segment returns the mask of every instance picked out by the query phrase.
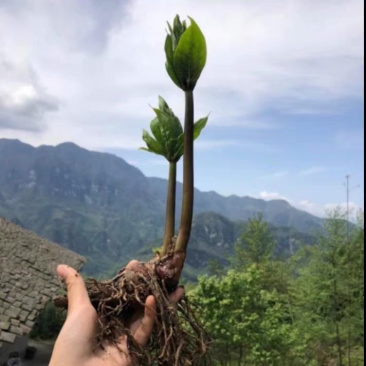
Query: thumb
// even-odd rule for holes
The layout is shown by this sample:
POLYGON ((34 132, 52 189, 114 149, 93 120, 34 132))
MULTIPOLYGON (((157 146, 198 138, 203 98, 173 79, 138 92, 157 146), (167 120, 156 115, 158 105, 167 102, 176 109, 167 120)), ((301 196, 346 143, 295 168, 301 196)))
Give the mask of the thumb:
POLYGON ((57 268, 57 273, 66 284, 67 288, 68 306, 69 311, 71 312, 78 307, 85 305, 91 305, 90 301, 84 281, 81 275, 74 269, 66 265, 59 265, 57 268))
POLYGON ((149 296, 146 300, 145 305, 144 315, 138 327, 134 333, 133 336, 136 342, 141 346, 145 346, 148 342, 152 332, 156 318, 156 311, 157 305, 154 296, 149 296))

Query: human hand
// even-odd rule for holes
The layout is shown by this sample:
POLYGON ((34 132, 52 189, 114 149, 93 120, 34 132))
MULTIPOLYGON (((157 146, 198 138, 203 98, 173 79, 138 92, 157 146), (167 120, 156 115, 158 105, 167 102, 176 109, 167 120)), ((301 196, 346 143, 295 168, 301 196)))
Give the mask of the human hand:
MULTIPOLYGON (((68 314, 65 322, 56 341, 49 366, 133 366, 134 363, 129 353, 127 345, 127 339, 124 335, 120 339, 118 346, 108 345, 104 345, 104 349, 96 349, 96 337, 98 330, 97 314, 89 299, 85 284, 81 276, 71 267, 64 265, 60 265, 57 269, 58 274, 65 282, 67 287, 68 307, 68 314)), ((145 346, 148 342, 153 329, 156 316, 156 302, 154 296, 150 296, 146 299, 144 311, 135 314, 129 328, 136 342, 141 346, 145 346)), ((183 296, 184 292, 183 288, 179 288, 171 295, 170 300, 176 303, 183 296)), ((134 261, 125 268, 133 267, 134 261)))

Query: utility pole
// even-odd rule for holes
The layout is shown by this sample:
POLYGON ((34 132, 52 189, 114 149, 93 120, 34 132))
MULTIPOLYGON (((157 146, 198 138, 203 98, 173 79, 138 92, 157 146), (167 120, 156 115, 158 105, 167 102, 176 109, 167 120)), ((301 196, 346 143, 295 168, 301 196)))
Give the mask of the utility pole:
POLYGON ((350 237, 350 219, 349 221, 350 215, 349 205, 350 197, 350 192, 359 187, 361 186, 359 185, 355 186, 352 188, 350 188, 350 180, 351 176, 349 174, 347 175, 346 176, 346 199, 347 205, 346 209, 347 221, 347 243, 349 243, 350 237))
POLYGON ((346 212, 347 216, 347 245, 349 242, 349 234, 350 230, 349 223, 349 201, 350 191, 349 187, 350 179, 350 174, 346 175, 346 180, 347 192, 346 196, 347 196, 346 200, 347 204, 346 212))
MULTIPOLYGON (((346 209, 347 227, 347 243, 347 247, 350 243, 350 212, 349 208, 350 194, 351 191, 361 186, 359 185, 358 185, 352 188, 350 188, 350 180, 351 176, 349 174, 347 175, 346 176, 346 195, 347 195, 346 199, 347 205, 346 209)), ((348 366, 351 366, 351 331, 350 324, 348 324, 347 347, 347 356, 348 366)), ((348 305, 349 307, 351 303, 350 292, 350 288, 348 284, 348 305)), ((348 277, 350 277, 350 273, 348 273, 348 277)), ((349 267, 350 263, 348 263, 349 267)))

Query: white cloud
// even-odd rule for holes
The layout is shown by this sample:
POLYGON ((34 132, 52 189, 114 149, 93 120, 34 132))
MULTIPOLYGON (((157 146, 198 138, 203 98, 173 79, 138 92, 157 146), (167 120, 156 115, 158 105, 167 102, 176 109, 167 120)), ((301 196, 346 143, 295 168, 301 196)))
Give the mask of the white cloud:
POLYGON ((307 200, 303 200, 299 202, 299 205, 309 210, 313 210, 315 206, 315 204, 307 200))
MULTIPOLYGON (((239 148, 245 151, 255 152, 256 153, 261 152, 259 153, 275 154, 282 150, 279 146, 272 146, 268 144, 253 142, 255 141, 247 141, 232 139, 221 139, 209 140, 204 137, 200 137, 195 143, 195 148, 198 150, 210 150, 226 148, 239 148)), ((269 176, 272 178, 279 178, 284 176, 288 174, 288 172, 277 172, 269 176)), ((267 176, 263 178, 269 178, 267 176)))
POLYGON ((40 83, 39 79, 30 66, 26 64, 10 62, 0 55, 0 74, 2 81, 0 85, 0 130, 23 130, 33 132, 41 131, 46 127, 44 118, 48 112, 56 111, 58 108, 58 104, 57 100, 46 92, 40 83))
MULTIPOLYGON (((347 211, 347 204, 348 203, 344 202, 339 204, 335 203, 329 203, 325 205, 324 206, 324 211, 325 213, 333 211, 338 208, 345 212, 347 211)), ((349 202, 348 206, 350 213, 351 217, 355 216, 362 208, 357 204, 356 203, 351 201, 352 202, 349 202)))
MULTIPOLYGON (((204 116, 211 111, 210 122, 214 125, 237 125, 246 128, 273 128, 271 121, 262 120, 262 110, 274 109, 284 113, 297 113, 328 112, 330 104, 341 98, 362 98, 363 40, 363 0, 325 0, 321 2, 313 0, 288 0, 281 2, 266 0, 247 2, 236 0, 221 1, 212 0, 172 2, 168 0, 102 1, 80 0, 26 1, 4 1, 0 7, 0 52, 10 59, 31 65, 41 81, 45 94, 54 96, 59 102, 58 113, 47 114, 49 104, 25 109, 24 113, 36 115, 35 110, 40 114, 38 130, 48 123, 48 130, 36 136, 23 132, 2 132, 3 137, 18 137, 37 145, 41 143, 53 144, 67 140, 89 147, 118 146, 128 148, 140 144, 141 129, 147 126, 152 116, 148 103, 154 105, 158 94, 163 95, 179 116, 183 114, 183 96, 168 78, 165 71, 163 46, 166 20, 172 20, 175 14, 192 15, 199 23, 206 36, 208 45, 208 62, 196 91, 197 116, 204 116)), ((8 80, 4 79, 4 72, 0 72, 1 83, 10 89, 8 80)), ((8 110, 7 119, 17 115, 18 111, 8 110)), ((18 80, 23 86, 30 86, 28 78, 18 80)))
POLYGON ((203 140, 197 140, 196 144, 195 142, 195 147, 199 150, 207 150, 224 148, 225 147, 240 146, 244 145, 239 142, 240 141, 232 140, 205 140, 201 139, 203 140))
POLYGON ((319 166, 316 166, 309 168, 301 171, 300 170, 299 175, 304 176, 308 176, 315 175, 324 171, 324 168, 319 166))
POLYGON ((124 160, 130 165, 132 165, 136 167, 139 165, 139 162, 135 160, 131 160, 127 159, 128 160, 124 160))
POLYGON ((279 171, 275 172, 272 172, 274 173, 264 175, 259 178, 262 180, 275 180, 283 178, 288 176, 289 174, 289 172, 287 171, 279 171))
POLYGON ((152 159, 139 161, 137 160, 126 160, 127 163, 136 167, 147 166, 155 166, 157 167, 162 166, 167 167, 168 165, 168 163, 166 159, 162 157, 160 158, 162 159, 152 159))
POLYGON ((300 209, 308 212, 316 216, 322 217, 326 214, 325 213, 324 207, 323 207, 308 200, 302 200, 294 204, 294 206, 300 209))
MULTIPOLYGON (((299 202, 293 202, 294 206, 302 210, 304 210, 316 216, 323 217, 327 217, 332 212, 337 209, 339 209, 344 212, 348 211, 347 210, 347 202, 339 203, 335 203, 317 204, 313 202, 307 200, 303 200, 299 202)), ((351 219, 355 219, 360 211, 364 208, 354 202, 349 202, 349 210, 351 219)))
POLYGON ((286 171, 280 171, 282 172, 277 172, 272 175, 272 177, 277 178, 281 178, 287 176, 289 173, 286 171))
POLYGON ((211 126, 232 127, 241 127, 250 130, 277 130, 282 127, 279 123, 275 123, 264 120, 259 117, 257 118, 249 119, 251 118, 246 116, 240 115, 230 115, 230 113, 224 115, 221 112, 221 118, 220 116, 213 119, 214 120, 209 122, 211 126))
POLYGON ((289 202, 288 198, 287 198, 284 196, 283 196, 277 192, 271 192, 263 191, 259 193, 259 197, 262 199, 267 200, 279 200, 279 199, 288 201, 289 202))
MULTIPOLYGON (((315 203, 309 200, 302 200, 298 201, 285 196, 278 192, 272 192, 264 190, 253 196, 268 201, 281 199, 286 201, 294 207, 307 212, 313 215, 320 217, 327 217, 330 213, 336 209, 340 209, 345 213, 347 209, 347 202, 339 203, 331 203, 321 204, 315 203)), ((355 221, 360 211, 364 211, 364 207, 359 205, 353 201, 349 202, 350 218, 355 221)))
POLYGON ((165 158, 161 157, 160 159, 152 159, 141 162, 140 161, 140 165, 144 165, 157 166, 157 167, 159 166, 168 167, 169 163, 168 162, 165 158))
POLYGON ((350 129, 346 130, 340 131, 336 134, 335 139, 335 141, 338 146, 342 149, 349 150, 363 150, 364 148, 364 130, 359 130, 350 129))

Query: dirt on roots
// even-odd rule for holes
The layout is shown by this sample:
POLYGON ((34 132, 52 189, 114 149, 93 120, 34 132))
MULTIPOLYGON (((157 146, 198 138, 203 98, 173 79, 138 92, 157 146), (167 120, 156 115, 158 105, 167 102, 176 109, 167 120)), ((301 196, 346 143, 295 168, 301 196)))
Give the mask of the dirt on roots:
MULTIPOLYGON (((129 352, 137 361, 138 365, 145 366, 178 366, 201 365, 208 350, 209 338, 195 315, 195 310, 186 296, 182 297, 176 305, 169 300, 169 295, 173 290, 167 281, 161 279, 162 268, 161 261, 153 260, 146 263, 138 262, 133 269, 124 268, 112 280, 104 281, 99 281, 92 279, 87 279, 86 284, 90 299, 97 312, 99 324, 99 334, 97 335, 98 347, 102 347, 106 343, 118 345, 118 339, 123 335, 127 336, 129 352), (143 311, 146 299, 150 295, 155 296, 157 314, 153 332, 147 346, 141 347, 136 343, 129 329, 133 314, 143 311)), ((66 298, 55 299, 56 306, 65 307, 66 298)))

